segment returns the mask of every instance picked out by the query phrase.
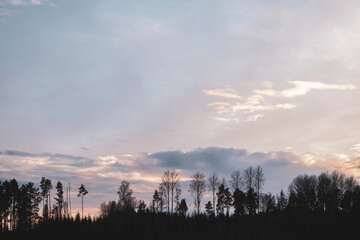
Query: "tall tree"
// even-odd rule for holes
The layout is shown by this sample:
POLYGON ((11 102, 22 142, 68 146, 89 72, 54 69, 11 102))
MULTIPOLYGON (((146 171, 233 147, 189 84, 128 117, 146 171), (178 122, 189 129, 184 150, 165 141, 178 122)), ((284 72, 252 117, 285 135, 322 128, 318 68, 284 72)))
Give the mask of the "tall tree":
POLYGON ((136 205, 136 201, 135 197, 132 196, 133 192, 133 191, 130 187, 130 183, 126 181, 122 181, 121 185, 119 186, 117 194, 119 195, 119 204, 121 209, 124 210, 129 211, 133 211, 136 205))
POLYGON ((57 216, 61 218, 62 214, 63 206, 64 202, 64 198, 63 193, 64 195, 63 186, 62 184, 59 180, 56 185, 56 187, 57 193, 56 191, 57 198, 55 198, 57 209, 57 216))
POLYGON ((167 203, 167 198, 168 200, 167 195, 168 197, 167 192, 166 190, 162 184, 159 184, 158 190, 159 198, 159 211, 161 212, 165 211, 164 210, 165 205, 169 205, 167 203))
POLYGON ((279 196, 277 196, 277 209, 281 211, 282 211, 286 208, 287 204, 287 199, 283 191, 284 190, 281 190, 279 196))
POLYGON ((46 205, 45 207, 47 211, 48 214, 49 212, 51 216, 51 195, 52 183, 50 179, 45 179, 45 187, 47 195, 47 199, 46 203, 47 207, 46 205))
POLYGON ((208 189, 212 192, 213 204, 213 211, 215 214, 215 210, 216 204, 215 206, 216 195, 216 191, 217 191, 220 184, 219 179, 216 173, 212 172, 214 173, 211 173, 208 179, 208 189))
POLYGON ((82 219, 83 217, 83 200, 86 194, 87 196, 88 192, 83 184, 81 184, 80 188, 79 186, 79 191, 77 196, 80 197, 81 197, 82 214, 82 219))
POLYGON ((12 206, 11 213, 10 224, 11 222, 11 229, 14 230, 16 226, 16 207, 18 200, 19 188, 18 181, 17 183, 16 179, 13 179, 11 180, 10 181, 10 187, 11 205, 12 206))
POLYGON ((219 188, 217 194, 218 202, 217 200, 216 210, 218 214, 224 215, 224 210, 226 209, 227 211, 227 215, 229 212, 229 210, 232 203, 231 192, 230 194, 229 188, 226 188, 223 183, 219 186, 219 188))
POLYGON ((255 169, 251 166, 246 169, 245 170, 243 175, 244 181, 245 191, 247 191, 254 187, 255 175, 256 174, 255 169))
POLYGON ((221 215, 224 215, 225 203, 225 188, 224 184, 221 184, 218 189, 218 192, 216 193, 217 197, 217 201, 216 208, 217 213, 221 215))
POLYGON ((234 193, 236 189, 242 189, 242 175, 240 171, 236 170, 237 171, 232 172, 230 178, 230 180, 229 181, 232 192, 234 193))
POLYGON ((200 214, 200 207, 201 201, 206 190, 206 184, 205 175, 202 173, 198 171, 192 175, 190 183, 190 192, 194 199, 195 206, 197 209, 197 213, 200 214))
POLYGON ((10 210, 12 202, 11 201, 11 190, 9 181, 5 180, 2 184, 0 180, 0 232, 4 229, 6 231, 8 226, 7 221, 10 214, 10 210), (3 226, 2 224, 3 222, 3 226))
POLYGON ((180 202, 180 197, 182 192, 183 191, 179 188, 176 189, 175 198, 175 202, 176 208, 175 206, 175 211, 178 212, 178 210, 180 202))
POLYGON ((171 183, 171 177, 170 170, 166 170, 163 174, 161 178, 161 182, 159 188, 160 192, 161 190, 165 196, 166 200, 167 210, 168 210, 168 214, 170 214, 170 208, 171 202, 170 204, 170 199, 171 193, 170 195, 171 183))
POLYGON ((45 177, 42 177, 41 181, 40 182, 41 195, 42 199, 42 205, 43 213, 43 217, 45 217, 45 200, 47 197, 47 189, 45 187, 45 181, 46 183, 45 177))
POLYGON ((159 194, 157 190, 156 189, 153 195, 153 198, 151 204, 151 208, 152 212, 158 213, 159 211, 159 207, 161 199, 160 198, 159 194))
POLYGON ((253 188, 251 188, 246 192, 246 196, 245 207, 246 209, 248 214, 251 215, 255 215, 256 211, 256 210, 258 207, 258 197, 256 193, 253 188))
POLYGON ((228 187, 226 188, 225 189, 225 207, 227 211, 226 213, 228 217, 230 213, 230 207, 232 206, 232 202, 233 200, 231 194, 231 193, 228 187))
POLYGON ((160 187, 166 198, 166 202, 168 210, 168 213, 173 213, 174 198, 178 189, 180 189, 180 177, 178 173, 173 169, 174 170, 166 170, 163 174, 161 180, 160 187))
POLYGON ((315 175, 310 176, 305 174, 304 175, 300 175, 295 178, 289 186, 289 190, 291 198, 291 202, 289 196, 289 202, 290 206, 295 207, 299 209, 305 210, 309 210, 311 211, 315 209, 316 205, 316 191, 317 179, 315 175))
POLYGON ((234 211, 236 215, 243 216, 245 212, 246 195, 238 188, 234 191, 233 198, 233 204, 232 204, 235 210, 234 211))
POLYGON ((254 186, 256 190, 258 198, 258 212, 260 212, 260 201, 261 191, 263 186, 265 182, 265 175, 263 170, 261 166, 257 166, 255 169, 255 173, 254 186))
POLYGON ((173 214, 174 197, 175 196, 178 194, 181 194, 180 183, 180 177, 178 171, 177 173, 174 169, 170 171, 170 184, 171 202, 171 211, 173 214))
POLYGON ((34 187, 34 183, 30 182, 28 184, 24 185, 22 185, 19 191, 17 207, 18 217, 17 222, 18 220, 18 225, 19 229, 25 230, 29 230, 36 221, 38 217, 39 206, 38 208, 38 206, 41 201, 41 196, 39 190, 39 189, 34 187))

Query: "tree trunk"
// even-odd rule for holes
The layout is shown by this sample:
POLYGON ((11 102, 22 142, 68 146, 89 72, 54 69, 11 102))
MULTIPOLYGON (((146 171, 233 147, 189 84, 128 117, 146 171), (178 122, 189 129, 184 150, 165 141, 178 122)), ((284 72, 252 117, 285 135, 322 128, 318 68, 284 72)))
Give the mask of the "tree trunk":
POLYGON ((51 190, 49 190, 49 196, 48 194, 49 198, 49 207, 48 205, 49 209, 49 212, 48 213, 51 218, 51 190))
POLYGON ((82 197, 82 220, 83 218, 83 195, 82 197))
POLYGON ((171 213, 173 213, 173 190, 171 193, 171 213))
POLYGON ((215 215, 215 191, 213 191, 213 209, 215 215))

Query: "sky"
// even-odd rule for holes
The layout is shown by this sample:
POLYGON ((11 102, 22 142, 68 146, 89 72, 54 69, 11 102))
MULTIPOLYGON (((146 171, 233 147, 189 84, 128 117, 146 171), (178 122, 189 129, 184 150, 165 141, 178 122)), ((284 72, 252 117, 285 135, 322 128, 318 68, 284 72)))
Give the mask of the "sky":
MULTIPOLYGON (((315 174, 325 171, 337 170, 360 179, 360 44, 360 3, 356 1, 325 0, 299 1, 267 0, 217 1, 208 0, 160 1, 26 0, 0 0, 0 180, 15 178, 22 183, 30 181, 38 183, 43 176, 54 181, 71 182, 73 210, 78 212, 81 200, 75 196, 77 189, 82 182, 90 192, 85 198, 86 212, 96 216, 101 202, 117 199, 117 189, 123 179, 130 182, 135 196, 148 204, 163 172, 167 169, 176 169, 181 175, 182 196, 189 204, 193 201, 188 191, 190 176, 197 171, 202 171, 208 176, 212 171, 227 179, 232 171, 260 165, 264 170, 266 180, 263 191, 278 194, 282 188, 286 191, 291 180, 299 174, 315 174)), ((203 204, 210 196, 206 193, 203 204)))

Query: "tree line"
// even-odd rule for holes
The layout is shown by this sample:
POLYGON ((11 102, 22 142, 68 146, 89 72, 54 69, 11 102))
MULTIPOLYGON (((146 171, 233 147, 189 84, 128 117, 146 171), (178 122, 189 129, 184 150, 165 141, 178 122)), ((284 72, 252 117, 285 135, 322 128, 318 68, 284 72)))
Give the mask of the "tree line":
MULTIPOLYGON (((20 186, 16 179, 0 181, 0 232, 11 230, 29 230, 41 221, 45 221, 52 218, 59 218, 71 215, 71 200, 70 191, 71 187, 69 183, 64 192, 64 185, 59 181, 57 182, 55 187, 56 191, 56 196, 52 199, 56 201, 51 206, 51 190, 53 187, 51 180, 43 177, 40 182, 40 187, 36 188, 33 182, 29 182, 20 186), (42 205, 42 214, 39 214, 40 209, 40 205, 42 205)), ((81 184, 77 197, 81 197, 82 205, 82 214, 83 212, 83 199, 88 192, 83 184, 81 184)))
MULTIPOLYGON (((301 239, 309 233, 313 239, 312 231, 322 229, 321 235, 338 236, 336 230, 341 229, 342 234, 346 232, 351 232, 353 227, 360 225, 360 187, 354 177, 345 175, 336 171, 330 172, 324 172, 318 175, 300 174, 292 180, 286 193, 282 189, 279 194, 263 193, 265 175, 261 166, 234 171, 227 180, 213 172, 208 176, 198 170, 193 174, 187 187, 181 185, 181 175, 175 170, 165 170, 159 183, 152 196, 152 200, 147 205, 145 201, 136 199, 129 182, 123 180, 117 190, 118 200, 114 201, 104 202, 100 205, 100 215, 96 218, 84 217, 82 207, 82 214, 77 214, 75 220, 69 213, 70 205, 66 196, 70 192, 69 185, 65 192, 60 181, 56 185, 56 195, 51 198, 50 193, 52 186, 50 180, 43 178, 40 183, 40 188, 35 188, 33 183, 24 184, 20 187, 15 179, 8 181, 0 182, 0 202, 1 232, 7 236, 21 237, 21 231, 41 235, 50 231, 61 234, 67 232, 81 233, 86 235, 91 239, 101 239, 105 235, 133 239, 168 239, 171 235, 176 239, 233 239, 242 236, 254 237, 259 235, 258 231, 269 232, 263 236, 265 240, 270 236, 284 238, 301 239), (185 188, 192 197, 191 201, 181 197, 185 188), (211 196, 211 201, 204 202, 204 194, 211 196), (193 211, 189 211, 189 202, 192 206, 193 211), (42 204, 42 211, 39 215, 39 208, 42 204), (141 225, 142 232, 137 231, 141 225)), ((83 184, 79 188, 78 195, 82 200, 88 192, 83 184)), ((257 237, 252 239, 262 239, 257 237)))
MULTIPOLYGON (((189 191, 192 197, 192 201, 194 208, 193 214, 200 214, 204 194, 208 191, 212 197, 212 201, 208 201, 205 205, 204 215, 212 216, 225 215, 244 216, 246 215, 251 216, 261 213, 267 213, 277 211, 293 211, 322 212, 335 213, 340 211, 348 213, 357 211, 360 215, 360 187, 353 176, 348 177, 343 174, 336 171, 330 172, 324 172, 317 176, 304 174, 298 176, 290 183, 287 194, 282 190, 277 195, 262 192, 265 181, 265 176, 262 166, 250 167, 242 171, 237 170, 231 173, 229 180, 219 177, 216 173, 212 173, 206 178, 204 173, 198 171, 191 176, 189 191)), ((144 201, 136 201, 136 198, 132 196, 133 192, 128 181, 123 181, 118 189, 119 201, 103 202, 100 207, 101 212, 101 216, 107 216, 117 211, 131 211, 161 213, 185 215, 189 208, 185 198, 181 198, 182 190, 180 184, 181 179, 177 170, 166 170, 162 176, 158 188, 154 192, 152 200, 147 207, 144 201)))

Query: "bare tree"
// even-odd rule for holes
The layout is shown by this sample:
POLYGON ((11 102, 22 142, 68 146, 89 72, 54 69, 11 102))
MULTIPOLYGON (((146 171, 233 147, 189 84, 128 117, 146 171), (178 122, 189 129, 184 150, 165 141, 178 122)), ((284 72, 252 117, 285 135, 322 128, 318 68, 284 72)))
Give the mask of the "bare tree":
POLYGON ((237 189, 241 190, 242 184, 242 175, 240 171, 237 170, 232 173, 231 172, 230 181, 229 179, 230 186, 233 192, 237 189))
POLYGON ((206 183, 205 176, 204 174, 200 172, 195 172, 197 173, 193 174, 192 179, 190 183, 190 192, 194 199, 195 207, 197 208, 197 212, 199 215, 200 211, 200 206, 201 200, 205 191, 206 191, 206 183))
POLYGON ((244 185, 246 189, 246 191, 248 191, 252 188, 254 188, 255 173, 255 169, 251 166, 249 167, 244 171, 244 176, 243 174, 244 180, 244 185))
POLYGON ((130 187, 130 183, 126 181, 122 181, 121 185, 119 186, 117 194, 119 195, 119 203, 122 210, 130 210, 134 209, 136 205, 136 201, 135 197, 132 196, 133 192, 131 188, 130 187))
POLYGON ((162 188, 167 198, 168 213, 170 213, 170 205, 171 207, 171 213, 173 213, 173 210, 174 196, 176 193, 177 189, 180 189, 180 183, 179 185, 180 179, 180 177, 178 173, 173 169, 174 170, 166 170, 162 176, 162 179, 160 184, 160 188, 162 188))
POLYGON ((159 188, 159 189, 165 196, 167 208, 168 210, 168 215, 170 212, 170 187, 171 189, 170 182, 170 170, 166 170, 163 174, 161 178, 161 182, 159 188))
POLYGON ((208 179, 208 187, 211 192, 212 192, 213 198, 213 203, 212 205, 213 209, 214 214, 215 212, 216 205, 215 203, 216 197, 216 193, 218 188, 220 184, 219 178, 218 178, 217 174, 213 172, 214 173, 211 173, 208 179))
POLYGON ((258 197, 258 213, 260 210, 260 196, 261 190, 265 182, 265 175, 263 170, 261 166, 257 166, 255 169, 255 177, 254 186, 256 189, 258 197))
POLYGON ((180 180, 180 176, 179 175, 175 170, 171 170, 170 173, 170 184, 171 202, 171 213, 173 213, 174 195, 177 195, 177 193, 181 194, 180 183, 179 185, 180 180))

